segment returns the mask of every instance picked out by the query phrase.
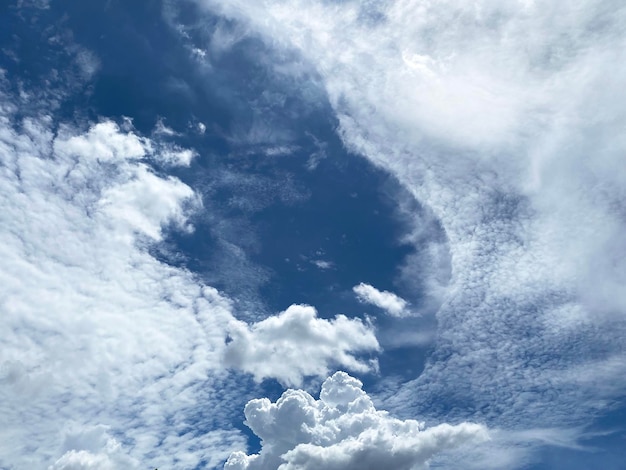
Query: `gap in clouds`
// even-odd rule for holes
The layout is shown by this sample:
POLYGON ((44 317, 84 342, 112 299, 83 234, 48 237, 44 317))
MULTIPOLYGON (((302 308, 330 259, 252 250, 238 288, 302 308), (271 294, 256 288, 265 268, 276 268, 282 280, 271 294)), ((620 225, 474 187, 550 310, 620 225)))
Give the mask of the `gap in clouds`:
POLYGON ((322 317, 342 312, 361 315, 364 309, 355 302, 351 290, 354 284, 365 281, 399 292, 419 307, 425 306, 430 313, 437 309, 436 301, 427 300, 434 305, 425 305, 424 297, 430 286, 420 285, 422 279, 409 269, 429 262, 443 265, 440 283, 447 283, 445 236, 437 224, 394 179, 361 158, 346 151, 336 133, 337 121, 332 115, 324 91, 317 86, 317 78, 302 66, 300 81, 278 71, 281 61, 292 68, 294 59, 287 53, 277 58, 273 49, 237 30, 237 25, 219 18, 203 15, 200 22, 185 9, 191 6, 183 2, 180 12, 170 5, 165 14, 190 51, 202 50, 205 56, 189 55, 199 63, 190 73, 205 79, 205 88, 218 88, 222 100, 229 100, 230 117, 219 125, 203 115, 197 117, 225 139, 227 148, 223 154, 201 151, 188 174, 181 174, 182 179, 205 194, 205 219, 196 220, 196 231, 190 235, 173 235, 162 255, 173 263, 182 263, 234 297, 247 312, 264 306, 265 312, 282 310, 293 302, 310 303, 318 308, 322 317), (432 250, 432 243, 444 249, 432 250))

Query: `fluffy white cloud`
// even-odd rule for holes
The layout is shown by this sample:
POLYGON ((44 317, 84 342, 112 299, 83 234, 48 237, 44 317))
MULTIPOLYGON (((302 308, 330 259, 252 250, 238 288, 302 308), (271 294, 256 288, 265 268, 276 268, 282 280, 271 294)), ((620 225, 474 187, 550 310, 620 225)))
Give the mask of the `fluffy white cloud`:
POLYGON ((312 470, 322 468, 336 470, 391 468, 401 470, 417 470, 427 468, 428 462, 433 456, 456 448, 467 443, 479 443, 487 439, 487 431, 483 426, 467 423, 455 425, 443 424, 427 428, 420 422, 413 420, 399 420, 382 411, 376 410, 370 398, 362 389, 362 383, 344 372, 338 372, 323 382, 319 401, 303 390, 287 390, 274 404, 265 398, 250 401, 245 408, 246 423, 263 442, 260 454, 248 455, 242 452, 233 453, 225 465, 225 469, 236 470, 312 470))
POLYGON ((358 319, 349 319, 341 314, 330 320, 318 318, 315 308, 305 305, 293 305, 283 312, 250 325, 240 321, 232 322, 229 328, 230 341, 226 347, 224 359, 227 365, 249 372, 259 381, 268 377, 274 377, 284 384, 298 387, 305 376, 325 376, 332 366, 344 367, 357 372, 366 372, 376 369, 376 361, 360 359, 356 354, 378 352, 379 346, 372 327, 358 319))
POLYGON ((361 302, 372 304, 384 310, 389 314, 396 317, 406 316, 412 314, 407 309, 408 304, 405 300, 393 293, 388 291, 381 291, 368 284, 361 283, 358 285, 353 287, 353 290, 361 302))

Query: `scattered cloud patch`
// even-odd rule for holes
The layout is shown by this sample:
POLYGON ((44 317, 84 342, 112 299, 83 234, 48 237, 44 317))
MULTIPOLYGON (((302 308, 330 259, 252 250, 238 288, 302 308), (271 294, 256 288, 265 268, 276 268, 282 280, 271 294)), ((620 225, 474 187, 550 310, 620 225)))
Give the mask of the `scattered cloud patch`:
POLYGON ((279 156, 283 156, 293 154, 299 148, 294 145, 281 145, 279 146, 270 146, 265 150, 265 154, 272 157, 279 156))
POLYGON ((402 317, 412 315, 412 313, 407 309, 408 305, 408 302, 390 291, 381 291, 370 285, 365 283, 361 283, 358 285, 353 287, 353 290, 360 302, 371 304, 376 306, 387 312, 390 315, 397 317, 402 317))
POLYGON ((334 263, 330 261, 318 259, 319 260, 312 260, 311 263, 315 265, 317 267, 322 270, 326 270, 334 268, 334 263))
POLYGON ((158 161, 168 167, 190 167, 192 160, 199 154, 191 149, 184 149, 174 145, 163 145, 158 155, 158 161))
POLYGON ((418 470, 428 468, 428 462, 435 456, 468 444, 476 445, 488 439, 487 429, 479 424, 463 423, 456 425, 442 424, 427 428, 420 422, 413 420, 400 420, 392 417, 386 412, 376 410, 370 398, 362 389, 362 383, 344 372, 337 372, 323 382, 319 400, 302 390, 287 390, 274 404, 266 398, 252 400, 245 407, 246 423, 262 441, 262 448, 259 454, 247 455, 243 452, 234 452, 224 466, 229 470, 314 470, 322 468, 333 470, 353 470, 389 468, 396 470, 418 470))
POLYGON ((299 386, 306 376, 326 376, 332 367, 342 367, 358 372, 364 373, 376 370, 376 361, 359 358, 358 354, 365 354, 379 351, 379 345, 372 327, 358 319, 350 319, 341 314, 330 320, 318 318, 315 308, 307 305, 293 305, 283 312, 250 325, 238 321, 232 322, 229 328, 230 341, 226 346, 224 361, 227 366, 237 368, 252 374, 257 382, 272 376, 288 386, 299 386))

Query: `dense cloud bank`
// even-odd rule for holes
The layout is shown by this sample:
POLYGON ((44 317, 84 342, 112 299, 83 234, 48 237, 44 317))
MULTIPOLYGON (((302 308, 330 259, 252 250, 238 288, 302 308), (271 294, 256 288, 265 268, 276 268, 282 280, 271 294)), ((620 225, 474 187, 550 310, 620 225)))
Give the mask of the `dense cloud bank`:
POLYGON ((303 390, 287 390, 274 404, 266 398, 249 401, 245 409, 246 423, 261 440, 263 448, 259 454, 247 455, 242 452, 233 453, 224 467, 230 470, 302 470, 329 469, 336 470, 393 468, 399 470, 417 470, 427 468, 428 462, 433 456, 469 443, 478 443, 487 439, 486 429, 478 424, 462 423, 454 426, 446 424, 425 428, 423 423, 413 420, 403 421, 389 416, 386 412, 376 410, 370 398, 362 389, 362 383, 344 372, 337 372, 322 383, 319 401, 303 390))

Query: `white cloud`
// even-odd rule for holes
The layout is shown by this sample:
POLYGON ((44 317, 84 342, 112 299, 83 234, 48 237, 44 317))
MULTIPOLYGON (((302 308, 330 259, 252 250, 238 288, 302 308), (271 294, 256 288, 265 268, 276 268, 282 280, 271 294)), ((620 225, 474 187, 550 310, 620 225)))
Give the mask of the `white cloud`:
POLYGON ((334 263, 330 261, 318 259, 319 260, 312 260, 311 263, 315 265, 317 267, 322 270, 325 270, 330 269, 334 267, 334 263))
POLYGON ((582 428, 541 428, 518 430, 506 430, 489 428, 489 441, 477 446, 467 446, 457 451, 436 456, 431 463, 434 468, 462 468, 470 470, 498 470, 506 468, 532 467, 542 463, 530 450, 538 450, 545 446, 559 447, 565 449, 584 451, 591 451, 593 449, 576 444, 580 437, 591 438, 593 434, 582 432, 582 428))
POLYGON ((376 306, 384 310, 390 315, 397 317, 401 317, 411 315, 411 312, 407 310, 408 303, 405 300, 393 293, 388 291, 381 291, 368 284, 362 283, 353 287, 353 290, 359 300, 364 303, 368 303, 376 306))
POLYGON ((189 167, 193 159, 197 156, 196 152, 190 149, 182 149, 175 146, 163 146, 159 154, 159 161, 167 166, 180 166, 189 167))
POLYGON ((152 133, 158 136, 162 136, 171 137, 179 136, 182 135, 170 127, 166 125, 163 118, 159 118, 152 133))
POLYGON ((143 162, 149 148, 148 142, 132 133, 124 133, 109 120, 92 126, 86 133, 65 126, 54 136, 51 117, 31 118, 12 126, 12 115, 4 115, 0 124, 0 154, 3 162, 0 182, 2 206, 0 237, 0 252, 5 262, 0 273, 0 302, 2 306, 0 369, 0 391, 3 428, 0 432, 2 465, 43 469, 50 463, 59 466, 98 465, 110 458, 96 450, 67 448, 64 457, 57 454, 63 429, 70 425, 88 427, 104 423, 134 443, 132 455, 171 465, 177 453, 190 455, 191 463, 201 461, 202 455, 184 453, 198 444, 221 437, 220 445, 213 448, 217 462, 231 443, 240 439, 237 432, 227 431, 190 437, 186 442, 167 443, 154 454, 155 445, 175 429, 184 430, 200 405, 194 399, 211 372, 219 375, 219 349, 223 344, 225 328, 233 317, 219 294, 198 284, 191 274, 162 264, 148 254, 144 243, 162 238, 161 228, 171 223, 187 225, 184 207, 194 192, 178 180, 158 178, 143 162))
POLYGON ((102 426, 97 426, 90 429, 86 428, 76 433, 71 433, 66 436, 63 448, 67 451, 52 465, 47 470, 116 470, 122 468, 140 468, 139 463, 128 456, 127 451, 123 449, 120 443, 108 435, 106 427, 102 426))
POLYGON ((49 470, 114 470, 118 467, 110 459, 106 454, 93 454, 87 451, 76 451, 72 450, 63 455, 60 459, 57 460, 53 466, 48 467, 49 470))
MULTIPOLYGON (((149 141, 151 145, 157 147, 153 149, 152 155, 157 162, 167 167, 176 167, 178 166, 189 167, 193 159, 198 155, 193 149, 181 148, 177 145, 170 142, 163 141, 163 139, 169 139, 182 136, 182 134, 167 126, 163 118, 159 118, 151 135, 157 140, 149 141)), ((201 129, 202 123, 198 123, 197 128, 199 132, 201 129)))
POLYGON ((293 305, 283 312, 250 325, 240 322, 232 322, 229 328, 230 341, 225 350, 225 362, 228 366, 238 368, 250 373, 259 381, 269 377, 275 377, 284 384, 294 386, 301 385, 303 378, 309 376, 325 376, 332 367, 344 367, 357 372, 367 372, 376 369, 376 362, 360 359, 356 354, 376 352, 380 349, 372 328, 358 319, 349 319, 341 314, 330 320, 318 318, 315 308, 305 305, 293 305))
POLYGON ((31 8, 44 10, 49 9, 50 0, 17 0, 17 8, 22 9, 31 8))
POLYGON ((287 390, 274 404, 265 398, 250 401, 245 408, 246 423, 257 436, 263 440, 260 454, 247 455, 243 452, 233 453, 225 465, 226 470, 294 470, 335 469, 339 470, 387 468, 413 470, 425 469, 433 456, 456 448, 465 444, 477 444, 487 439, 487 430, 482 426, 470 423, 463 423, 456 425, 443 424, 427 428, 420 422, 413 420, 399 420, 382 411, 376 410, 370 398, 362 389, 362 383, 344 372, 337 372, 323 383, 319 401, 303 390, 287 390))

